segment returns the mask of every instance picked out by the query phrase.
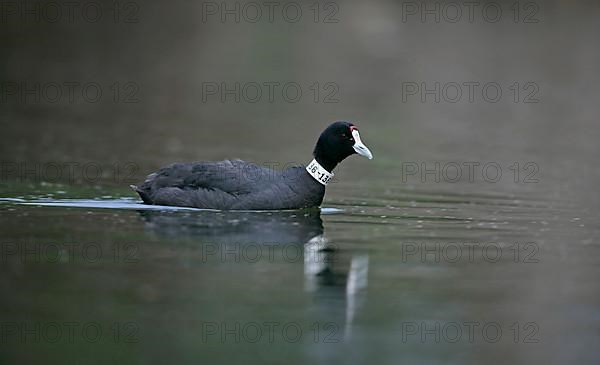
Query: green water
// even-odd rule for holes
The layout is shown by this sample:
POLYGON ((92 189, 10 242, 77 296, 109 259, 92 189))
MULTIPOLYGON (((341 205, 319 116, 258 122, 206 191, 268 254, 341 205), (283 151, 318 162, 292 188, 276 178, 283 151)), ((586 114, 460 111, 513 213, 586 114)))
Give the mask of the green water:
POLYGON ((543 2, 535 23, 514 22, 509 18, 496 23, 402 21, 402 5, 390 2, 338 2, 340 23, 201 23, 201 4, 142 2, 138 24, 8 25, 2 80, 100 82, 106 90, 114 82, 138 82, 138 103, 33 103, 12 98, 0 108, 2 139, 0 146, 0 364, 296 363, 393 364, 597 364, 600 321, 599 244, 598 102, 598 5, 543 2), (353 156, 336 168, 335 181, 328 186, 322 211, 274 212, 220 212, 143 208, 128 187, 168 162, 240 158, 280 169, 288 164, 309 162, 316 137, 329 122, 344 118, 357 122, 363 140, 375 155, 372 161, 353 156), (299 82, 306 94, 299 102, 220 102, 218 98, 203 102, 200 84, 204 82, 299 82), (402 83, 498 82, 504 97, 494 104, 479 98, 453 103, 411 96, 403 102, 402 83), (308 86, 335 82, 339 87, 338 103, 315 102, 308 86), (535 103, 524 103, 527 81, 539 86, 535 103), (510 87, 517 81, 521 90, 516 103, 510 87))
POLYGON ((591 364, 595 356, 591 349, 597 335, 598 290, 593 279, 597 273, 597 211, 533 196, 486 191, 462 193, 411 186, 385 187, 385 182, 371 177, 370 184, 341 182, 332 186, 323 206, 340 210, 259 213, 168 211, 100 208, 101 202, 135 204, 135 198, 85 200, 82 207, 54 207, 45 205, 65 199, 41 199, 32 205, 6 201, 0 205, 3 228, 2 313, 6 339, 2 356, 7 363, 59 358, 61 363, 147 362, 247 362, 249 356, 273 363, 291 357, 302 363, 317 361, 462 363, 471 362, 518 363, 548 359, 553 348, 560 348, 565 359, 574 357, 591 364))

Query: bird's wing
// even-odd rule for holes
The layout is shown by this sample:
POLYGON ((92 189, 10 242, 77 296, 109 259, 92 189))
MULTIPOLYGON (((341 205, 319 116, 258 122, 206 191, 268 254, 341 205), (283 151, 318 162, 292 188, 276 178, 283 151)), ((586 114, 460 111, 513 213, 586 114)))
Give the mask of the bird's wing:
POLYGON ((281 174, 277 171, 240 160, 226 160, 221 162, 203 163, 195 164, 192 169, 191 173, 184 180, 184 188, 198 188, 217 189, 235 195, 241 195, 250 193, 262 189, 278 180, 281 174))
POLYGON ((157 172, 148 176, 141 188, 145 190, 149 189, 155 191, 162 188, 175 187, 186 190, 202 189, 211 190, 217 190, 234 195, 241 195, 251 193, 269 185, 281 177, 281 173, 271 169, 240 160, 225 160, 217 162, 178 163, 162 168, 157 172))

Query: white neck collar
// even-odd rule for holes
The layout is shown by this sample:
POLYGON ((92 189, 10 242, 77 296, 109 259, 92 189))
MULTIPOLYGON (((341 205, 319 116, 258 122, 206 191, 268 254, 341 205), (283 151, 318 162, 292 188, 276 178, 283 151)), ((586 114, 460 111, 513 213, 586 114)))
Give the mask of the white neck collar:
POLYGON ((320 183, 325 186, 330 182, 334 175, 334 174, 329 172, 324 168, 314 159, 307 165, 306 170, 314 179, 320 183))

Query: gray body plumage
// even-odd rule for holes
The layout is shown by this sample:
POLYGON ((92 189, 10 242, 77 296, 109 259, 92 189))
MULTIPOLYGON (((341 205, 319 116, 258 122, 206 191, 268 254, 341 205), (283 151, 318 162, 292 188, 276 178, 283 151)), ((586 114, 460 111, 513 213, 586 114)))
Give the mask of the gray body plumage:
POLYGON ((165 205, 225 210, 260 210, 293 209, 316 207, 320 205, 324 197, 325 187, 308 174, 304 167, 292 167, 280 172, 275 170, 240 160, 225 160, 217 162, 176 163, 163 168, 147 177, 144 183, 134 188, 146 204, 165 205))

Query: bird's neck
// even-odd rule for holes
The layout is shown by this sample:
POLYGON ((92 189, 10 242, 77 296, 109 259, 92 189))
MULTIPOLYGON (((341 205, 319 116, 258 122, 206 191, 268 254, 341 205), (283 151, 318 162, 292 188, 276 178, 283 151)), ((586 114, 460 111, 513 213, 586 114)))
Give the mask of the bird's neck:
POLYGON ((324 168, 329 172, 333 172, 334 168, 337 166, 338 162, 333 160, 322 157, 323 156, 315 155, 315 160, 324 168))

